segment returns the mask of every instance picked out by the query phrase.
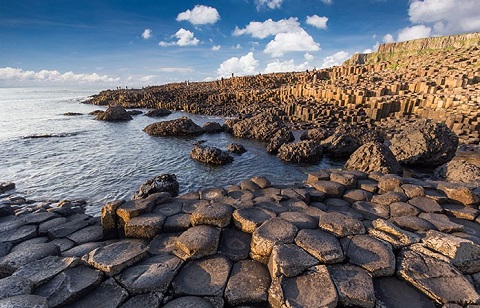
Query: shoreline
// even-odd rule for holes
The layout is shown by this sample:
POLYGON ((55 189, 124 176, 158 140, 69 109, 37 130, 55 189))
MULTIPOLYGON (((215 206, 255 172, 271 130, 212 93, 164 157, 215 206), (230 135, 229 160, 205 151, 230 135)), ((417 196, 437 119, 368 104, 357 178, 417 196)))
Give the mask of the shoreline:
POLYGON ((309 305, 315 303, 331 307, 349 304, 365 307, 374 307, 375 303, 387 305, 401 294, 409 294, 405 303, 426 305, 457 303, 462 305, 480 303, 480 266, 479 186, 458 184, 355 171, 332 169, 310 173, 302 185, 275 185, 262 176, 224 187, 211 187, 174 197, 169 192, 155 192, 144 199, 107 202, 102 211, 102 218, 82 214, 82 203, 65 202, 59 207, 40 206, 15 214, 9 205, 0 205, 0 235, 1 239, 0 274, 1 306, 18 303, 37 304, 42 307, 70 304, 75 307, 85 307, 101 301, 115 308, 121 304, 175 307, 192 303, 201 307, 227 307, 241 305, 256 305, 278 307, 291 300, 309 305), (418 266, 425 262, 432 265, 418 272, 418 266), (300 288, 300 293, 292 293, 293 288, 300 288), (429 277, 436 277, 436 283, 431 283, 429 277))

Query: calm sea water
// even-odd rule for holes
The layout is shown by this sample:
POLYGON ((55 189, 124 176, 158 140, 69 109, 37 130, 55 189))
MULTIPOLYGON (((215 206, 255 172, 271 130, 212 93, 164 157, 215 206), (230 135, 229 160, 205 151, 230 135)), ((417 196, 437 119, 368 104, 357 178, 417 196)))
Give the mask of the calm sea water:
POLYGON ((186 115, 199 125, 212 120, 223 123, 224 119, 176 112, 167 117, 159 119, 150 118, 143 115, 134 116, 134 120, 123 123, 111 123, 95 120, 88 113, 101 107, 79 103, 90 95, 98 93, 98 89, 0 88, 0 181, 10 180, 17 184, 17 193, 34 200, 85 199, 88 203, 87 212, 98 215, 101 207, 106 201, 129 197, 147 179, 165 173, 175 173, 179 182, 181 192, 195 191, 203 188, 233 184, 257 175, 266 176, 275 184, 285 184, 304 181, 308 172, 328 167, 339 167, 339 163, 325 159, 317 165, 303 165, 287 164, 266 152, 264 143, 251 140, 237 139, 227 134, 204 135, 190 138, 152 137, 142 131, 145 126, 154 122, 178 118, 186 115), (206 144, 224 149, 229 143, 236 142, 245 145, 247 152, 240 156, 234 155, 234 163, 215 167, 196 162, 188 156, 193 144, 197 140, 206 140, 206 144), (25 139, 21 137, 44 134, 55 134, 61 137, 25 139), (83 113, 79 116, 64 116, 66 112, 83 113))

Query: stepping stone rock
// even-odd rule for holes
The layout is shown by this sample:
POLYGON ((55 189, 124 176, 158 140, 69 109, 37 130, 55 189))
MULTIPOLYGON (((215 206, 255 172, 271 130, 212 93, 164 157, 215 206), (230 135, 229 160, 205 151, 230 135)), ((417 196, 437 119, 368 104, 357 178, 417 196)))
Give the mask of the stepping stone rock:
POLYGON ((275 217, 275 213, 271 212, 267 210, 255 207, 239 209, 233 212, 233 217, 234 223, 236 227, 244 232, 253 233, 257 227, 261 225, 265 221, 275 217))
POLYGON ((373 195, 372 193, 362 189, 353 189, 355 190, 350 190, 344 193, 343 198, 343 200, 347 201, 348 203, 352 204, 357 201, 370 201, 373 195))
POLYGON ((155 207, 152 212, 155 213, 161 214, 167 217, 175 215, 181 213, 183 205, 183 203, 181 202, 171 202, 163 204, 162 204, 155 207))
POLYGON ((245 180, 247 181, 242 181, 240 184, 241 189, 243 190, 247 190, 253 192, 258 191, 256 190, 262 189, 257 184, 250 180, 245 180))
POLYGON ((336 307, 338 299, 336 289, 325 265, 314 266, 310 271, 302 275, 293 278, 281 277, 273 280, 269 292, 269 303, 273 308, 288 307, 336 307))
POLYGON ((271 187, 271 183, 266 177, 256 176, 251 178, 251 181, 258 185, 261 189, 265 189, 266 188, 271 187))
POLYGON ((390 211, 390 217, 411 216, 416 216, 421 212, 417 208, 407 203, 403 202, 396 202, 389 205, 390 211))
POLYGON ((456 204, 444 204, 442 205, 447 215, 453 216, 457 218, 462 219, 473 221, 477 218, 480 213, 480 211, 473 207, 456 204))
POLYGON ((357 184, 357 180, 355 176, 351 174, 345 173, 331 173, 330 176, 330 181, 332 181, 344 185, 346 189, 352 189, 356 188, 357 184))
POLYGON ((60 217, 60 216, 54 213, 48 212, 42 212, 38 213, 33 213, 22 216, 21 219, 27 224, 39 224, 47 221, 52 219, 60 217))
POLYGON ((168 217, 163 225, 163 232, 179 232, 187 230, 191 225, 191 215, 189 214, 180 214, 182 213, 168 217))
POLYGON ((395 202, 404 202, 408 200, 408 197, 403 193, 393 191, 389 191, 379 195, 375 195, 371 198, 371 202, 387 206, 395 202))
POLYGON ((13 246, 12 243, 6 242, 0 242, 0 258, 8 254, 13 246))
POLYGON ((117 238, 118 236, 119 221, 116 213, 117 209, 126 201, 123 200, 117 200, 110 202, 103 206, 101 212, 101 223, 104 235, 104 237, 109 239, 112 238, 117 238))
POLYGON ((93 225, 84 228, 71 234, 66 237, 78 245, 90 242, 94 242, 99 241, 103 239, 103 230, 101 226, 99 225, 93 225))
POLYGON ((35 294, 48 298, 48 303, 50 307, 65 305, 72 303, 83 297, 97 287, 101 283, 103 275, 100 271, 89 268, 85 266, 79 266, 64 271, 59 274, 46 283, 35 290, 35 294))
POLYGON ((394 277, 385 277, 381 278, 377 278, 373 280, 375 290, 376 302, 376 307, 403 308, 407 307, 412 308, 436 308, 435 304, 427 296, 415 289, 404 281, 398 279, 394 277))
POLYGON ((187 296, 185 297, 181 297, 167 303, 167 304, 163 305, 163 308, 214 308, 210 301, 207 300, 200 297, 187 296))
POLYGON ((430 198, 426 197, 416 197, 409 200, 408 203, 416 207, 422 211, 428 213, 441 213, 443 212, 443 208, 438 204, 438 202, 430 198))
POLYGON ((181 295, 214 296, 222 296, 227 282, 232 265, 230 261, 221 255, 219 255, 203 258, 205 259, 191 261, 184 266, 176 276, 172 283, 175 294, 181 295))
POLYGON ((398 192, 404 193, 409 199, 411 199, 417 197, 421 197, 425 196, 425 192, 423 187, 418 185, 408 184, 403 184, 400 188, 398 192))
POLYGON ((326 264, 340 263, 344 260, 344 256, 342 248, 339 242, 336 237, 329 233, 319 230, 300 230, 297 235, 295 239, 295 243, 300 247, 319 260, 321 263, 326 264))
POLYGON ((348 307, 366 307, 373 308, 375 305, 375 292, 372 278, 368 272, 361 268, 350 264, 344 265, 334 265, 328 266, 328 270, 335 285, 338 293, 339 304, 348 307))
POLYGON ((42 284, 49 280, 56 275, 66 269, 77 266, 80 261, 76 258, 72 257, 68 258, 64 258, 56 256, 49 256, 42 259, 31 262, 21 267, 14 272, 12 276, 16 277, 20 277, 28 279, 37 287, 42 284))
POLYGON ((273 278, 283 275, 287 277, 294 277, 302 273, 307 269, 314 265, 318 264, 318 260, 301 248, 294 244, 282 244, 274 246, 268 263, 270 274, 273 278))
POLYGON ((137 295, 131 298, 122 305, 119 307, 124 308, 128 308, 149 307, 160 307, 161 303, 161 301, 155 294, 149 293, 147 294, 143 294, 137 295))
POLYGON ((67 221, 67 222, 63 224, 52 228, 48 230, 48 237, 52 239, 65 237, 89 225, 87 221, 82 219, 78 219, 78 220, 71 221, 67 221))
POLYGON ((369 235, 385 241, 391 244, 393 248, 397 250, 405 246, 408 246, 420 242, 421 238, 417 234, 403 230, 392 223, 392 222, 381 219, 377 219, 372 222, 374 229, 369 229, 369 235))
POLYGON ((9 276, 0 280, 0 299, 14 296, 19 295, 31 294, 34 290, 34 286, 33 282, 26 278, 22 277, 9 276))
POLYGON ((280 214, 280 218, 281 218, 293 224, 299 229, 314 229, 318 227, 318 218, 315 218, 311 216, 301 212, 285 212, 280 214))
POLYGON ((125 300, 129 298, 129 293, 116 282, 113 278, 109 278, 85 297, 81 299, 72 305, 70 306, 73 308, 89 308, 94 307, 111 308, 115 308, 122 304, 125 300))
POLYGON ((449 258, 454 266, 464 273, 470 274, 480 272, 480 245, 468 240, 451 235, 432 230, 427 232, 426 236, 422 241, 426 247, 443 255, 449 258))
POLYGON ((0 233, 7 232, 5 231, 15 230, 19 228, 25 224, 25 222, 15 216, 9 216, 1 218, 0 219, 0 233))
POLYGON ((259 305, 266 306, 268 298, 268 290, 271 280, 267 268, 262 264, 253 260, 242 260, 234 264, 232 271, 225 290, 225 297, 229 305, 233 306, 248 305, 259 305))
POLYGON ((92 251, 83 257, 82 260, 91 266, 104 272, 109 276, 113 276, 119 273, 126 268, 136 263, 145 257, 147 253, 145 242, 141 240, 122 240, 106 246, 100 247, 92 251))
POLYGON ((440 182, 438 185, 438 189, 442 191, 446 194, 448 198, 454 202, 466 205, 479 205, 480 201, 479 197, 469 188, 466 186, 461 184, 444 182, 440 182))
POLYGON ((456 303, 461 305, 476 304, 480 303, 480 297, 470 282, 456 269, 448 263, 415 251, 408 249, 403 249, 398 256, 398 262, 397 275, 434 300, 437 304, 456 303))
POLYGON ((329 212, 331 213, 326 213, 320 217, 319 221, 319 225, 320 229, 324 230, 333 234, 338 237, 343 237, 351 235, 361 234, 365 234, 365 228, 363 224, 360 220, 356 219, 344 214, 336 212, 329 212))
POLYGON ((453 232, 461 232, 464 230, 464 226, 460 224, 458 224, 450 220, 447 216, 443 214, 429 213, 421 213, 418 217, 426 220, 435 226, 435 228, 442 232, 452 233, 453 232))
POLYGON ((41 296, 33 295, 19 295, 15 296, 9 297, 0 300, 0 308, 29 308, 33 307, 38 308, 46 308, 50 307, 46 298, 41 296))
POLYGON ((199 194, 201 200, 213 200, 223 198, 227 193, 224 189, 220 188, 208 188, 200 191, 199 194))
POLYGON ((126 222, 124 229, 125 229, 125 237, 136 238, 153 239, 157 234, 161 232, 163 225, 165 221, 165 217, 161 214, 154 214, 150 213, 148 214, 144 214, 133 218, 126 222))
POLYGON ((342 198, 343 195, 345 190, 345 186, 339 183, 330 181, 318 181, 310 184, 319 191, 325 193, 326 197, 337 198, 342 198))
POLYGON ((53 229, 55 227, 65 224, 67 221, 68 220, 64 217, 59 217, 44 222, 39 225, 38 229, 38 233, 42 236, 47 234, 49 229, 53 229))
POLYGON ((258 257, 262 263, 267 263, 274 245, 277 244, 281 244, 292 243, 298 230, 294 225, 280 218, 272 218, 264 223, 253 232, 251 244, 251 256, 253 255, 258 257))
POLYGON ((130 294, 135 294, 153 292, 158 292, 165 293, 170 285, 172 280, 178 271, 183 261, 175 256, 164 254, 149 258, 127 269, 115 277, 120 284, 127 289, 130 294))
POLYGON ((378 187, 380 190, 385 192, 392 191, 404 184, 404 179, 401 177, 396 175, 390 174, 383 176, 378 179, 378 187))
POLYGON ((17 244, 26 240, 31 239, 37 236, 37 226, 33 225, 24 225, 15 230, 11 230, 1 233, 0 234, 0 242, 10 242, 13 244, 17 244))
POLYGON ((414 232, 419 231, 437 230, 436 229, 436 227, 428 221, 424 219, 420 218, 416 216, 403 216, 401 217, 396 217, 391 219, 392 222, 396 225, 403 229, 414 232))
POLYGON ((219 252, 229 258, 230 260, 235 261, 248 258, 250 250, 251 238, 251 234, 240 231, 236 229, 223 229, 221 233, 220 241, 219 246, 219 252))
POLYGON ((173 252, 176 256, 184 260, 193 259, 197 259, 217 253, 220 236, 220 230, 217 228, 205 225, 201 225, 199 226, 195 226, 182 233, 175 242, 175 248, 173 252))
POLYGON ((129 201, 122 204, 116 209, 116 214, 120 219, 120 220, 124 225, 131 219, 140 215, 150 213, 155 206, 155 200, 154 196, 157 194, 149 196, 145 199, 141 199, 129 201))
POLYGON ((147 248, 150 255, 169 254, 173 251, 175 246, 175 242, 177 238, 180 234, 176 233, 164 233, 157 235, 149 244, 147 248))
POLYGON ((33 261, 41 259, 48 256, 56 256, 60 255, 60 250, 58 246, 54 244, 48 243, 41 243, 37 244, 32 244, 27 247, 20 249, 14 251, 5 256, 0 259, 0 277, 4 277, 10 275, 19 268, 33 261))
POLYGON ((60 239, 55 239, 49 242, 58 246, 59 246, 61 252, 71 249, 75 244, 74 242, 66 238, 58 238, 60 239))
POLYGON ((96 242, 92 243, 87 243, 79 245, 67 250, 62 252, 62 256, 65 257, 80 257, 80 258, 86 254, 99 247, 104 246, 104 243, 96 242))
POLYGON ((199 207, 192 213, 191 220, 192 225, 210 225, 222 228, 227 226, 230 222, 230 221, 234 208, 229 205, 221 203, 214 203, 199 207))
POLYGON ((366 218, 372 220, 379 218, 382 218, 387 219, 390 217, 390 213, 388 205, 384 205, 372 202, 360 201, 358 201, 354 203, 352 207, 358 212, 362 214, 366 218))
POLYGON ((349 239, 345 239, 341 240, 347 242, 346 255, 350 263, 361 267, 366 270, 374 277, 392 276, 395 271, 395 256, 392 251, 387 245, 380 241, 367 235, 357 235, 349 239))

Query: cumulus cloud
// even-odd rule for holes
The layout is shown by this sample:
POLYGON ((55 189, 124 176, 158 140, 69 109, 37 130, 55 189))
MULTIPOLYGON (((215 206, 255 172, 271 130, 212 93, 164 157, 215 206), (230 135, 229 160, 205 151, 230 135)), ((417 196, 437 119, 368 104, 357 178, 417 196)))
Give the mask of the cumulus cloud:
POLYGON ((324 16, 322 17, 321 17, 317 15, 312 15, 314 16, 307 16, 306 23, 320 29, 327 29, 327 24, 328 18, 324 16))
POLYGON ((70 71, 65 73, 61 73, 56 70, 42 70, 37 72, 33 71, 26 71, 20 68, 5 67, 0 69, 0 80, 13 81, 32 81, 53 82, 66 83, 70 82, 81 83, 99 83, 97 82, 109 83, 118 82, 121 78, 113 78, 106 75, 98 75, 97 73, 87 74, 83 73, 79 74, 76 74, 70 71))
POLYGON ((387 34, 383 37, 383 42, 386 43, 394 43, 395 41, 394 36, 389 33, 387 34))
POLYGON ((338 66, 342 64, 348 59, 350 58, 350 54, 348 52, 344 51, 340 51, 330 56, 327 56, 323 61, 321 68, 328 68, 334 66, 338 66))
POLYGON ((480 6, 478 0, 411 0, 408 12, 410 17, 410 21, 417 24, 425 24, 434 30, 433 35, 446 35, 459 33, 480 31, 480 6))
POLYGON ((256 6, 257 6, 257 10, 260 10, 261 8, 266 6, 267 7, 271 9, 275 9, 280 8, 283 2, 283 0, 255 0, 256 6))
POLYGON ((430 27, 427 27, 423 25, 418 25, 404 28, 399 32, 398 36, 397 41, 400 42, 417 39, 430 37, 432 30, 430 27))
POLYGON ((320 1, 327 5, 331 5, 333 2, 333 0, 322 0, 320 1))
POLYGON ((281 62, 280 60, 276 59, 274 62, 268 63, 265 69, 264 68, 264 73, 284 72, 301 71, 308 69, 310 63, 306 62, 302 63, 298 65, 295 64, 293 59, 281 62))
POLYGON ((216 8, 211 7, 203 5, 196 5, 192 10, 188 9, 187 11, 179 13, 176 20, 179 21, 187 21, 195 25, 213 24, 217 22, 220 18, 220 16, 216 8))
POLYGON ((163 68, 154 69, 154 71, 157 71, 169 73, 189 73, 193 72, 193 70, 192 68, 184 67, 161 67, 163 68))
POLYGON ((295 32, 279 33, 275 36, 274 40, 270 41, 264 49, 264 53, 269 54, 274 57, 282 56, 284 54, 288 52, 311 51, 316 51, 320 50, 320 45, 314 41, 314 40, 305 30, 301 29, 295 32))
POLYGON ((167 42, 163 41, 159 42, 159 46, 164 47, 175 45, 182 46, 196 46, 200 42, 196 37, 195 39, 194 33, 188 30, 181 28, 175 33, 174 37, 178 39, 176 42, 167 42))
POLYGON ((313 61, 315 57, 312 55, 308 53, 305 53, 304 55, 304 59, 308 62, 309 62, 313 61))
POLYGON ((146 40, 151 38, 152 34, 152 30, 147 28, 148 29, 145 29, 141 36, 142 36, 142 38, 146 40))
POLYGON ((274 21, 271 19, 261 22, 252 21, 243 29, 236 27, 233 33, 233 35, 237 36, 246 34, 250 35, 254 38, 264 39, 269 36, 275 35, 282 32, 290 32, 299 31, 301 28, 297 18, 292 17, 288 19, 282 19, 278 21, 274 21))
POLYGON ((239 58, 237 57, 233 57, 227 60, 220 64, 219 68, 217 69, 217 73, 219 77, 229 77, 233 73, 236 75, 251 75, 256 73, 258 65, 259 65, 259 61, 254 58, 253 52, 249 52, 248 54, 239 58))
POLYGON ((216 46, 212 46, 211 50, 214 51, 218 51, 222 48, 221 47, 220 45, 214 45, 216 46))

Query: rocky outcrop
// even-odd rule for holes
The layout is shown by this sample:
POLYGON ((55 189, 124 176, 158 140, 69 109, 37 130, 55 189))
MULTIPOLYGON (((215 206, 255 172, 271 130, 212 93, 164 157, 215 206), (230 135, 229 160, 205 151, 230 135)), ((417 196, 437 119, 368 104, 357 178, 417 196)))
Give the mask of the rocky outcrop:
POLYGON ((232 128, 234 136, 242 138, 250 138, 259 140, 264 141, 270 141, 275 135, 278 131, 286 127, 284 123, 276 116, 267 112, 265 112, 242 120, 234 124, 232 128))
POLYGON ((223 132, 224 131, 224 127, 218 123, 216 122, 206 122, 202 127, 205 132, 206 133, 210 134, 223 132))
POLYGON ((151 124, 144 128, 144 131, 150 135, 155 136, 194 136, 203 134, 204 132, 202 128, 196 124, 190 119, 186 117, 183 117, 178 119, 168 121, 158 122, 151 124))
POLYGON ((227 146, 227 150, 233 153, 238 154, 242 154, 246 152, 246 150, 244 146, 238 143, 232 143, 227 146))
POLYGON ((196 160, 204 163, 216 165, 223 165, 229 163, 233 161, 233 157, 229 154, 215 147, 208 146, 194 145, 190 153, 191 157, 196 160))
POLYGON ((386 174, 396 174, 403 175, 403 170, 388 147, 381 143, 370 142, 363 145, 352 154, 345 165, 345 169, 356 170, 369 173, 374 171, 386 174))
POLYGON ((160 109, 156 109, 148 111, 145 115, 151 117, 164 117, 170 115, 172 112, 170 110, 163 108, 158 108, 160 109))
POLYGON ((108 107, 106 111, 97 115, 95 119, 98 120, 114 122, 124 121, 128 121, 133 119, 130 114, 126 111, 124 107, 123 107, 119 105, 115 106, 112 106, 108 107))
POLYGON ((337 128, 334 133, 322 142, 326 153, 331 156, 338 157, 343 157, 351 155, 354 152, 362 145, 369 142, 383 142, 383 139, 377 131, 354 125, 342 125, 337 128))
POLYGON ((306 131, 302 133, 301 137, 300 135, 300 140, 304 141, 305 140, 312 140, 319 144, 329 136, 329 135, 328 131, 322 128, 314 128, 306 131))
POLYGON ((175 174, 163 174, 158 176, 157 176, 148 180, 143 183, 140 187, 132 196, 132 200, 139 199, 144 199, 150 195, 155 194, 161 192, 165 192, 169 193, 173 196, 177 196, 179 192, 179 184, 175 174))
POLYGON ((459 182, 470 183, 480 185, 480 167, 468 162, 464 160, 453 160, 436 168, 434 172, 434 177, 439 180, 445 180, 451 182, 459 182))
POLYGON ((291 131, 285 128, 281 128, 283 129, 278 130, 271 140, 270 141, 266 149, 268 153, 273 154, 277 154, 281 146, 290 142, 294 140, 294 137, 291 131))
POLYGON ((290 143, 281 145, 278 151, 278 157, 287 162, 302 163, 313 163, 317 162, 321 160, 323 156, 323 148, 314 141, 300 141, 302 142, 290 143))
POLYGON ((428 167, 435 167, 448 162, 454 157, 459 143, 458 136, 454 133, 443 123, 437 123, 433 121, 421 119, 413 123, 400 133, 395 135, 391 142, 390 150, 391 150, 400 164, 404 165, 428 167))

